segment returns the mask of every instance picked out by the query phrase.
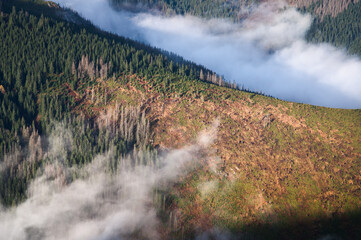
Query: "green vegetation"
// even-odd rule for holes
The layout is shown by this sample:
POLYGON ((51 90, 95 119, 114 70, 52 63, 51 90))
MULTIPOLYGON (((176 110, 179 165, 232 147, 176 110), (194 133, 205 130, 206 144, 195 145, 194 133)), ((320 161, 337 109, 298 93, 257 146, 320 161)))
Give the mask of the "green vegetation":
POLYGON ((242 18, 245 13, 241 11, 242 7, 249 7, 253 4, 258 2, 260 0, 246 0, 242 1, 226 0, 201 0, 203 1, 195 0, 112 0, 113 4, 118 7, 124 7, 124 4, 130 4, 150 7, 151 8, 156 8, 162 11, 167 14, 171 14, 192 15, 211 18, 213 17, 224 18, 230 18, 238 21, 242 18))
MULTIPOLYGON (((35 175, 36 171, 43 163, 35 163, 22 179, 17 178, 18 163, 22 165, 27 154, 18 154, 27 148, 30 140, 51 135, 55 122, 67 122, 71 126, 78 125, 85 120, 90 122, 80 136, 76 135, 76 145, 88 150, 74 154, 69 153, 69 164, 84 164, 90 161, 95 155, 108 150, 111 145, 117 146, 117 156, 125 154, 139 145, 139 140, 130 140, 116 135, 109 138, 110 133, 101 131, 95 121, 97 116, 103 111, 107 111, 108 106, 122 103, 124 108, 129 105, 136 106, 140 104, 139 99, 134 98, 134 94, 120 94, 114 90, 131 82, 139 91, 144 92, 145 88, 137 81, 144 78, 150 81, 149 85, 164 97, 171 90, 177 91, 180 96, 189 94, 187 85, 200 81, 200 72, 207 73, 210 82, 214 81, 220 85, 228 85, 223 79, 204 68, 184 60, 179 57, 130 40, 103 32, 93 27, 89 27, 50 18, 55 10, 43 4, 37 9, 41 2, 23 1, 6 2, 1 6, 4 13, 0 18, 0 133, 0 156, 16 163, 7 168, 0 182, 1 202, 6 205, 16 204, 24 199, 27 185, 35 175), (22 10, 18 10, 12 4, 22 7, 41 15, 38 17, 22 10)), ((47 143, 37 139, 39 152, 46 151, 47 143)), ((139 109, 131 111, 137 116, 144 114, 139 109)), ((138 131, 136 125, 129 126, 134 134, 138 131)), ((41 154, 37 154, 38 161, 42 158, 41 154)), ((20 168, 30 168, 24 165, 20 168)))
MULTIPOLYGON (((99 88, 99 81, 123 74, 131 74, 136 73, 141 76, 162 74, 166 73, 175 74, 183 81, 187 79, 196 78, 201 68, 172 55, 165 56, 158 51, 137 43, 105 33, 92 32, 73 24, 54 20, 43 16, 37 17, 26 12, 17 10, 14 6, 9 14, 0 18, 0 50, 1 54, 0 65, 0 155, 17 155, 27 144, 32 135, 51 135, 54 121, 66 121, 76 125, 82 119, 72 120, 74 114, 78 115, 77 110, 85 104, 81 96, 90 94, 91 89, 97 88, 97 98, 92 97, 90 105, 101 109, 112 101, 112 95, 99 88), (171 57, 175 59, 176 63, 172 63, 171 57), (171 64, 173 72, 168 71, 171 64), (103 98, 98 99, 101 93, 103 98)), ((95 154, 107 150, 111 141, 124 153, 133 149, 134 140, 119 139, 115 136, 101 141, 103 132, 89 127, 77 143, 87 149, 83 156, 81 152, 71 156, 68 160, 72 163, 87 163, 95 154)), ((29 176, 24 176, 27 180, 16 180, 16 175, 10 173, 19 166, 15 164, 7 170, 9 174, 4 174, 1 183, 1 202, 7 205, 16 203, 23 199, 28 181, 36 172, 35 166, 29 176)), ((92 110, 81 112, 89 117, 93 116, 92 110)), ((90 127, 95 124, 90 117, 90 127)), ((9 9, 5 2, 3 10, 9 9)), ((41 148, 47 143, 39 143, 41 148)), ((136 116, 142 113, 137 111, 136 116)))
POLYGON ((308 33, 307 38, 309 41, 317 43, 324 42, 328 42, 338 47, 345 48, 352 54, 356 54, 361 56, 361 20, 360 22, 361 14, 361 1, 356 3, 351 3, 346 10, 339 14, 335 17, 328 15, 322 20, 316 18, 311 28, 308 33))
POLYGON ((208 231, 216 226, 250 238, 273 239, 315 239, 328 234, 336 234, 348 240, 360 235, 361 181, 360 175, 361 167, 361 111, 324 108, 287 102, 264 96, 225 87, 230 85, 213 73, 178 57, 123 38, 102 32, 93 27, 86 27, 52 18, 53 9, 44 5, 42 12, 32 12, 36 5, 21 5, 21 1, 13 1, 18 7, 13 9, 10 1, 3 4, 0 20, 0 155, 1 162, 0 195, 1 203, 6 206, 15 205, 25 200, 27 187, 39 170, 51 161, 51 137, 68 131, 73 139, 63 151, 65 163, 68 167, 87 165, 96 155, 109 151, 114 145, 114 154, 109 162, 109 172, 114 172, 130 153, 132 165, 146 164, 143 159, 157 160, 157 148, 178 148, 193 142, 196 135, 216 118, 220 121, 217 140, 210 150, 211 159, 176 183, 169 193, 155 190, 155 205, 159 205, 161 219, 169 223, 171 230, 164 238, 181 239, 196 237, 197 231, 208 231), (146 157, 137 155, 135 150, 144 150, 146 157), (21 11, 22 6, 30 12, 21 11))

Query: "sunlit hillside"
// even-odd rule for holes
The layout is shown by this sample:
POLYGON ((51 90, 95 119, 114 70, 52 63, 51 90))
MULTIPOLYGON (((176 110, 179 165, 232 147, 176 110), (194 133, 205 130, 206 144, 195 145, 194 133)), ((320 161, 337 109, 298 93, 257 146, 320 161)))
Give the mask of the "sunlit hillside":
POLYGON ((226 79, 213 70, 187 60, 178 55, 104 31, 79 15, 52 2, 11 0, 0 2, 0 203, 0 239, 358 239, 361 234, 361 110, 328 108, 286 101, 252 91, 226 79))

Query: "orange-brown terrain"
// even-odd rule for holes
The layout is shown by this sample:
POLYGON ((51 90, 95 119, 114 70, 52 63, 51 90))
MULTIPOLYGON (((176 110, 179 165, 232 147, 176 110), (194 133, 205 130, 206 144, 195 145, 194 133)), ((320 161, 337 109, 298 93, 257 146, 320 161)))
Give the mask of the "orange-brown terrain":
POLYGON ((98 87, 86 90, 84 96, 80 97, 78 93, 70 92, 76 99, 82 99, 77 110, 92 114, 95 119, 99 112, 112 111, 115 105, 140 105, 150 122, 153 135, 152 144, 157 148, 171 149, 188 145, 195 141, 198 133, 216 119, 220 122, 216 141, 209 149, 210 160, 174 186, 171 195, 173 200, 172 204, 178 223, 174 230, 177 232, 192 229, 210 230, 213 226, 222 226, 237 231, 244 228, 251 229, 261 225, 277 224, 302 226, 289 231, 294 232, 306 230, 313 236, 319 234, 320 230, 317 224, 334 219, 345 219, 344 223, 357 229, 358 225, 348 216, 359 212, 361 204, 361 111, 333 109, 283 101, 269 97, 222 87, 197 81, 191 82, 182 82, 175 79, 159 82, 158 78, 144 79, 133 75, 107 80, 98 80, 98 87))

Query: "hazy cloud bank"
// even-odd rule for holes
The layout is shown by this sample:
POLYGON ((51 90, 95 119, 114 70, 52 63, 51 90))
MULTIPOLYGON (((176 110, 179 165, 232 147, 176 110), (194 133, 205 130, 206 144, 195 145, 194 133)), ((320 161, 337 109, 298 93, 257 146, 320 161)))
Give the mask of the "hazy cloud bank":
POLYGON ((157 165, 147 164, 132 166, 125 163, 131 160, 129 155, 126 159, 119 159, 120 168, 111 175, 108 168, 109 160, 114 157, 112 150, 93 159, 92 163, 81 168, 74 167, 70 168, 64 165, 64 154, 71 137, 67 129, 60 131, 60 127, 50 138, 50 150, 47 154, 48 158, 53 159, 43 170, 41 175, 33 181, 28 190, 28 200, 16 207, 5 210, 0 209, 0 239, 22 240, 35 239, 56 239, 79 240, 102 239, 106 240, 125 239, 160 239, 159 230, 159 221, 153 200, 155 188, 166 190, 168 186, 191 169, 201 161, 207 161, 209 154, 208 148, 216 136, 218 121, 200 134, 195 144, 176 150, 170 151, 159 158, 157 165), (78 176, 78 180, 71 181, 73 175, 78 176))
POLYGON ((277 1, 270 4, 262 4, 241 24, 235 24, 220 19, 205 20, 189 16, 181 16, 167 17, 146 13, 132 13, 123 11, 117 12, 112 9, 107 0, 57 0, 55 1, 76 11, 102 29, 145 42, 149 44, 178 54, 189 60, 205 66, 223 76, 230 81, 234 80, 238 83, 251 90, 261 91, 281 99, 330 107, 347 108, 361 108, 361 62, 359 58, 349 56, 343 51, 326 44, 317 45, 308 43, 303 39, 312 21, 311 16, 301 14, 292 8, 288 8, 282 1, 277 1))

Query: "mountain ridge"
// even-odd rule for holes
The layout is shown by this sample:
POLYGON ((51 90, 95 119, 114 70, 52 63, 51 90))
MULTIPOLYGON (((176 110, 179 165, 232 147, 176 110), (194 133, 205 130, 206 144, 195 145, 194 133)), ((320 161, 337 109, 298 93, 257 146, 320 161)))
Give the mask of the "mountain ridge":
POLYGON ((49 163, 49 159, 43 157, 48 148, 46 138, 56 129, 52 121, 67 122, 74 138, 73 144, 75 151, 67 148, 65 162, 70 166, 82 166, 92 161, 93 157, 106 151, 114 144, 117 158, 145 145, 156 152, 169 149, 179 149, 195 141, 196 136, 216 119, 219 119, 218 136, 209 151, 214 154, 210 161, 183 177, 165 194, 162 207, 158 214, 164 217, 165 226, 161 228, 163 239, 180 239, 197 238, 199 231, 212 235, 213 228, 229 229, 235 236, 265 239, 317 239, 328 234, 350 239, 360 234, 361 164, 361 110, 334 109, 288 102, 250 92, 241 91, 199 80, 200 70, 206 69, 185 61, 175 64, 158 50, 104 33, 41 16, 37 17, 15 9, 0 20, 3 57, 0 64, 1 98, 1 157, 9 155, 22 161, 11 163, 1 175, 0 182, 2 203, 11 206, 26 201, 26 187, 40 170, 49 163), (18 152, 26 146, 33 146, 30 160, 18 152), (124 135, 120 129, 128 124, 131 130, 124 135), (23 39, 21 47, 14 39, 23 39), (102 125, 110 127, 103 130, 102 125))

